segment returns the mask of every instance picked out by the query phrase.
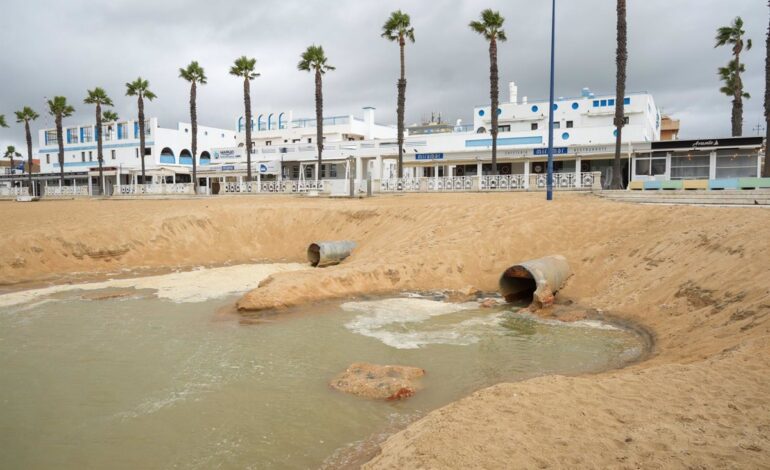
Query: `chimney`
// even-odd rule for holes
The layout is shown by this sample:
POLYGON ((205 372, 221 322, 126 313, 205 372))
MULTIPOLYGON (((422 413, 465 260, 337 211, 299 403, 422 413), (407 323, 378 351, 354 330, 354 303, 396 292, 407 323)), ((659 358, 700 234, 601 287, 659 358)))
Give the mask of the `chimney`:
POLYGON ((510 82, 509 85, 509 102, 512 103, 516 104, 518 99, 518 96, 517 87, 514 82, 510 82))
POLYGON ((525 96, 522 98, 522 102, 523 104, 527 104, 528 102, 528 98, 529 97, 525 96))
POLYGON ((366 128, 366 137, 369 141, 374 138, 374 119, 375 107, 364 107, 363 109, 364 111, 363 118, 366 128))

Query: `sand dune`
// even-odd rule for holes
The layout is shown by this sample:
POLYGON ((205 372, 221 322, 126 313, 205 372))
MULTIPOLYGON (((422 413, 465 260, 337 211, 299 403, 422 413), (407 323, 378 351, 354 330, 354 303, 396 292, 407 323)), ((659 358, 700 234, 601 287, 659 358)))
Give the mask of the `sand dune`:
POLYGON ((542 194, 450 194, 381 197, 367 200, 319 200, 279 197, 160 201, 78 201, 26 204, 0 203, 6 224, 0 256, 0 283, 60 282, 72 279, 71 272, 96 273, 242 262, 252 260, 303 261, 306 245, 314 239, 355 239, 360 245, 344 264, 329 268, 274 274, 237 303, 243 315, 259 315, 260 310, 338 297, 412 289, 477 288, 494 291, 500 272, 513 262, 556 253, 566 255, 575 273, 559 296, 560 301, 574 301, 644 325, 654 333, 656 342, 651 358, 629 368, 586 377, 546 377, 488 388, 432 413, 389 439, 368 468, 614 467, 619 468, 749 468, 770 467, 770 210, 754 209, 642 206, 600 200, 590 195, 557 194, 557 203, 547 205, 542 194))

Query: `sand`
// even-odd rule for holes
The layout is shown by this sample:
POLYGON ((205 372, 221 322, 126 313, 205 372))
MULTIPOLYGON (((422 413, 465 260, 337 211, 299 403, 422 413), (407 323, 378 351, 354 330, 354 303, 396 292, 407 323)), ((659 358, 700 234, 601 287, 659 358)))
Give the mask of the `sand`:
POLYGON ((310 240, 353 239, 360 245, 341 266, 273 274, 237 303, 242 315, 257 317, 265 310, 329 299, 416 289, 495 289, 500 272, 515 262, 551 254, 566 255, 575 273, 557 298, 640 324, 654 333, 655 347, 649 359, 624 369, 580 377, 550 376, 490 387, 433 412, 387 440, 367 468, 613 467, 618 468, 770 468, 770 211, 760 208, 720 208, 636 205, 599 199, 591 195, 557 193, 555 204, 546 203, 542 194, 455 194, 393 196, 359 200, 308 199, 288 197, 252 197, 165 201, 68 201, 27 204, 0 202, 4 223, 0 263, 0 283, 61 282, 72 278, 71 273, 113 273, 123 270, 241 263, 251 261, 302 262, 310 240))

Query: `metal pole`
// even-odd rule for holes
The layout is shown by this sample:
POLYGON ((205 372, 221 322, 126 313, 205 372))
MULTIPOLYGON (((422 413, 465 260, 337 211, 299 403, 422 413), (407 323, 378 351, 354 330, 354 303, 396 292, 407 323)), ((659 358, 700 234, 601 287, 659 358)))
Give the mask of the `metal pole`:
POLYGON ((548 144, 547 177, 547 200, 553 200, 553 153, 554 101, 554 62, 555 40, 555 12, 556 0, 552 0, 552 19, 551 42, 550 75, 550 88, 549 111, 548 144))

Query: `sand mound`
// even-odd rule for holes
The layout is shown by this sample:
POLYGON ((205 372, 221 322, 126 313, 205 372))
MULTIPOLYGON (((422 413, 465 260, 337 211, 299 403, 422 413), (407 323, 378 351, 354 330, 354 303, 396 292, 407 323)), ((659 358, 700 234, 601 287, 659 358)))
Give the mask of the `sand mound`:
POLYGON ((367 398, 391 400, 397 400, 409 398, 415 394, 419 388, 419 384, 415 379, 424 376, 425 372, 422 368, 396 365, 379 365, 359 362, 354 363, 330 382, 330 386, 339 391, 367 398))

